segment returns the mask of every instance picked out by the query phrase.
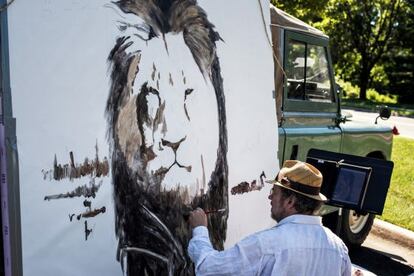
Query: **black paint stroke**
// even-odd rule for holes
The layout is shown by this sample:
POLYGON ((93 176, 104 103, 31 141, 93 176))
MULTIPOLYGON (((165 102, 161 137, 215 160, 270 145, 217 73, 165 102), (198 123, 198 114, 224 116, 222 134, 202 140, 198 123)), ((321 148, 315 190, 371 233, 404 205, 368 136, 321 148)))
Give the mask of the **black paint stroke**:
POLYGON ((194 90, 195 89, 186 89, 184 95, 184 108, 185 114, 189 122, 190 120, 190 119, 187 108, 186 104, 187 96, 191 94, 194 90))
POLYGON ((49 200, 47 201, 53 200, 66 198, 83 197, 81 196, 88 198, 90 197, 95 198, 98 191, 102 184, 102 180, 97 184, 96 185, 94 179, 92 179, 90 183, 87 185, 80 186, 75 189, 75 190, 65 193, 58 194, 54 195, 49 195, 44 197, 44 200, 49 200))
POLYGON ((183 79, 183 84, 186 85, 186 77, 183 70, 181 72, 182 74, 182 79, 183 77, 182 81, 183 79))
POLYGON ((260 181, 262 186, 264 186, 264 179, 266 179, 266 176, 264 171, 263 170, 259 177, 260 181))
POLYGON ((171 72, 170 74, 169 72, 169 84, 172 86, 174 86, 174 82, 172 76, 171 72))
POLYGON ((85 240, 86 242, 88 238, 88 236, 92 233, 92 229, 88 229, 88 225, 86 220, 84 223, 85 240))
POLYGON ((157 69, 156 68, 155 64, 153 62, 153 71, 151 75, 151 78, 154 82, 155 78, 157 69))
MULTIPOLYGON (((114 3, 125 13, 136 14, 147 26, 151 39, 162 38, 168 51, 165 34, 170 33, 181 34, 204 78, 210 80, 214 88, 218 110, 219 142, 215 167, 208 182, 209 189, 201 196, 195 198, 188 207, 183 199, 188 190, 178 187, 174 190, 165 190, 161 188, 162 175, 146 171, 146 164, 148 160, 148 147, 143 142, 137 155, 142 162, 134 171, 130 169, 119 143, 116 128, 120 108, 127 98, 131 88, 127 85, 130 81, 128 72, 133 60, 139 53, 127 53, 126 49, 132 45, 128 37, 119 38, 108 58, 111 68, 111 86, 106 108, 106 114, 108 125, 108 136, 112 154, 112 171, 115 205, 115 228, 119 241, 118 259, 123 263, 123 257, 127 258, 127 270, 130 275, 193 275, 194 269, 185 251, 191 234, 182 214, 192 208, 199 207, 210 210, 228 208, 228 191, 227 138, 225 100, 219 60, 216 53, 216 42, 221 38, 214 29, 214 25, 207 19, 207 15, 195 0, 119 0, 114 3)), ((222 249, 226 234, 228 211, 222 214, 208 217, 212 243, 216 249, 222 249)), ((144 96, 145 90, 142 86, 139 94, 142 101, 137 103, 138 129, 143 134, 143 126, 151 122, 146 116, 144 96)), ((166 131, 165 119, 162 130, 166 131)))
POLYGON ((92 204, 92 202, 86 199, 83 201, 83 203, 84 207, 91 208, 92 204))
POLYGON ((70 214, 68 215, 69 217, 70 223, 72 221, 74 216, 76 215, 74 214, 70 214))
POLYGON ((174 143, 169 141, 162 139, 161 140, 163 146, 171 148, 174 154, 174 162, 167 168, 162 167, 158 169, 155 173, 155 175, 164 177, 170 170, 174 165, 176 165, 180 168, 182 168, 188 171, 189 172, 191 172, 192 168, 192 166, 191 165, 187 166, 180 164, 177 159, 177 151, 181 143, 185 141, 186 137, 185 137, 174 143))

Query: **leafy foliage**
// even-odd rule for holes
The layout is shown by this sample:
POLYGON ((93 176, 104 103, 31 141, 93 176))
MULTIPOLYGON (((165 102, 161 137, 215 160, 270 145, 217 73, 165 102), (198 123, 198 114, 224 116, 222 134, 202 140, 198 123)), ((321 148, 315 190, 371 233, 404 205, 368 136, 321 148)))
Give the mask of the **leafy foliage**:
POLYGON ((333 58, 336 75, 360 89, 359 97, 367 100, 369 88, 374 89, 381 94, 391 93, 399 95, 399 99, 408 102, 414 102, 414 0, 372 0, 368 1, 350 0, 329 0, 315 1, 295 0, 291 1, 285 0, 272 0, 273 4, 278 7, 306 22, 322 30, 331 37, 331 51, 333 58))
POLYGON ((366 99, 366 92, 373 79, 372 70, 379 62, 388 48, 397 25, 395 23, 400 7, 400 0, 383 0, 369 1, 347 0, 331 0, 328 4, 326 13, 327 17, 319 25, 330 35, 334 57, 336 61, 336 68, 341 68, 340 73, 342 78, 349 80, 360 87, 360 99, 366 99))
POLYGON ((393 39, 390 49, 385 55, 383 62, 384 71, 390 81, 385 88, 389 90, 392 93, 400 95, 401 102, 410 103, 414 103, 414 0, 408 0, 402 3, 402 7, 398 17, 398 26, 396 34, 393 39))
POLYGON ((329 0, 275 0, 271 0, 271 3, 275 6, 281 9, 298 18, 307 23, 313 23, 322 21, 324 16, 323 12, 329 0))
MULTIPOLYGON (((369 88, 367 91, 367 99, 375 103, 380 104, 396 104, 398 99, 399 98, 395 95, 385 94, 381 94, 373 88, 369 88)), ((360 97, 360 89, 358 86, 352 85, 352 83, 344 81, 340 79, 336 81, 340 88, 341 86, 343 99, 356 99, 360 97)))

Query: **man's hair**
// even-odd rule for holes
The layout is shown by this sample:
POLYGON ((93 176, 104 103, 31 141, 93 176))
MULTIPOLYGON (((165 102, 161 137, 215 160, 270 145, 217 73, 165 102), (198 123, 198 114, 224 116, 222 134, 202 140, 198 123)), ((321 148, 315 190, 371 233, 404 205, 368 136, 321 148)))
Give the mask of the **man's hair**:
POLYGON ((290 197, 294 197, 296 199, 294 205, 294 207, 299 214, 314 214, 321 206, 323 201, 319 201, 305 196, 288 189, 281 188, 281 194, 284 199, 286 199, 290 197))

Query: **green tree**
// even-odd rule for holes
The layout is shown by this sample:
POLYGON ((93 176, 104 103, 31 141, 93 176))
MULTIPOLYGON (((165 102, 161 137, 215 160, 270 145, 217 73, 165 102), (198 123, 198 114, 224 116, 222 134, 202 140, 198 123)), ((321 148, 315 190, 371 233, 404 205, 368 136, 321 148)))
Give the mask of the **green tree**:
POLYGON ((271 3, 275 6, 292 15, 309 24, 313 24, 313 23, 322 21, 323 17, 323 12, 329 0, 271 0, 271 3))
POLYGON ((327 6, 324 18, 317 26, 321 27, 331 38, 332 51, 336 65, 336 72, 340 74, 340 77, 359 85, 360 89, 360 99, 366 100, 366 93, 373 78, 372 70, 381 60, 381 59, 388 50, 398 24, 398 17, 401 3, 400 0, 370 0, 366 1, 352 0, 330 0, 327 6))
POLYGON ((400 95, 400 99, 405 102, 407 101, 414 102, 414 52, 414 0, 369 0, 365 1, 353 0, 324 0, 320 1, 310 0, 272 0, 273 5, 322 30, 331 37, 331 49, 336 73, 340 78, 360 87, 360 99, 366 99, 366 92, 368 88, 374 88, 380 92, 400 95))
POLYGON ((386 53, 382 62, 385 73, 389 81, 389 85, 387 87, 390 93, 399 95, 400 102, 409 103, 414 103, 414 0, 406 0, 401 3, 401 11, 398 15, 398 26, 388 51, 386 53))

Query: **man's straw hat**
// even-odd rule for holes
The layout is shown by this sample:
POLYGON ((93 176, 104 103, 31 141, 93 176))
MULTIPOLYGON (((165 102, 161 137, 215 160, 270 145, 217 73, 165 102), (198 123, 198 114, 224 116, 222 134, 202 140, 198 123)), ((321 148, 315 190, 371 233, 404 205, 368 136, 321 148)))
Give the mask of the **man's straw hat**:
POLYGON ((320 189, 322 184, 322 180, 323 180, 321 172, 316 168, 310 164, 303 162, 295 160, 286 160, 284 163, 282 168, 277 175, 275 180, 267 181, 269 183, 288 189, 305 196, 319 201, 326 201, 327 199, 324 195, 320 193, 320 189))

